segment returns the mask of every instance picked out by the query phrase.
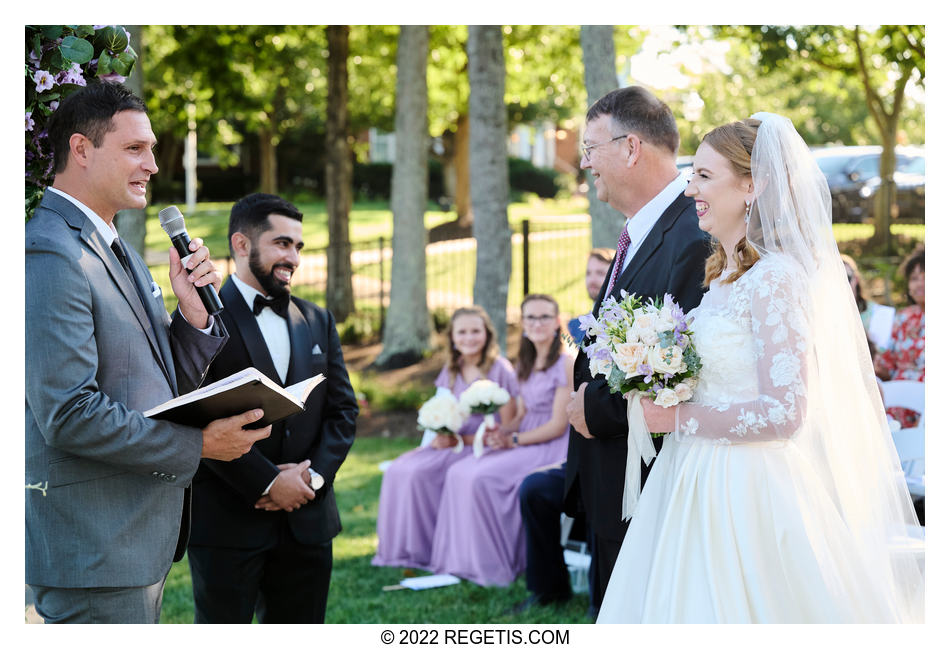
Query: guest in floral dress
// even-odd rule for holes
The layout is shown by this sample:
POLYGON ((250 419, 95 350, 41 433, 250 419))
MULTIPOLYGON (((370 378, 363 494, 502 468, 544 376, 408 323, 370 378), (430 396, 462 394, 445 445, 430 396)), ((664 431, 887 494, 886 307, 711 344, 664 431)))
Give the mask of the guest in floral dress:
MULTIPOLYGON (((925 339, 925 274, 924 251, 922 246, 911 254, 902 265, 902 274, 907 280, 907 296, 912 305, 900 310, 896 316, 890 340, 875 360, 875 371, 882 380, 915 380, 923 382, 925 378, 924 361, 925 339)), ((914 426, 919 418, 919 414, 905 408, 891 408, 886 411, 904 427, 914 426)))
MULTIPOLYGON (((404 453, 386 469, 382 481, 377 522, 378 548, 371 564, 379 566, 399 566, 428 569, 434 532, 444 485, 447 491, 463 488, 446 480, 447 471, 452 465, 472 456, 472 444, 475 433, 482 421, 482 415, 472 414, 458 432, 465 444, 461 453, 454 452, 455 440, 447 435, 437 435, 430 445, 404 453)), ((454 312, 449 325, 449 359, 434 383, 438 388, 450 390, 457 397, 477 379, 489 379, 506 389, 513 398, 497 412, 503 425, 515 416, 515 398, 519 394, 517 377, 510 362, 499 354, 495 331, 489 317, 480 306, 460 308, 454 312)))
POLYGON ((523 334, 517 364, 523 415, 519 421, 501 425, 485 437, 492 449, 479 458, 469 455, 449 468, 435 528, 430 571, 453 574, 484 586, 509 584, 524 570, 526 561, 525 539, 519 503, 519 489, 524 478, 537 468, 561 464, 566 459, 568 425, 566 408, 572 383, 573 357, 562 351, 561 330, 558 319, 558 304, 549 295, 528 295, 522 303, 523 334))

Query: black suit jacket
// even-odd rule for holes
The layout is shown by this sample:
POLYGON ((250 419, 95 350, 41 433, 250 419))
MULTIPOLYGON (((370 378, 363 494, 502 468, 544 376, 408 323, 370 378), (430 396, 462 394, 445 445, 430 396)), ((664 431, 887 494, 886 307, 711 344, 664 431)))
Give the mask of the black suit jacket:
MULTIPOLYGON (((587 381, 585 393, 585 413, 588 429, 595 439, 586 439, 571 427, 566 468, 565 509, 569 514, 586 513, 588 522, 599 536, 621 541, 628 525, 621 520, 621 507, 627 452, 626 402, 620 394, 611 394, 603 377, 592 379, 587 355, 579 353, 574 364, 574 388, 587 381)), ((618 279, 611 294, 619 300, 621 289, 649 298, 671 294, 686 312, 698 305, 702 297, 705 259, 709 252, 708 236, 699 229, 694 200, 681 193, 664 212, 618 279)), ((596 317, 604 298, 609 278, 602 287, 592 310, 596 317)), ((642 481, 646 480, 648 469, 645 465, 641 467, 642 481)), ((655 438, 654 443, 658 451, 663 438, 655 438)), ((612 275, 613 263, 606 277, 612 275)))
POLYGON ((323 308, 293 296, 287 312, 292 355, 285 383, 280 380, 254 316, 234 283, 228 280, 219 292, 225 308, 221 315, 231 338, 211 365, 207 382, 220 379, 252 365, 280 384, 290 385, 322 372, 327 378, 310 393, 304 411, 274 425, 270 436, 255 443, 250 452, 231 462, 203 459, 194 480, 192 545, 238 548, 260 547, 275 537, 285 516, 296 540, 304 544, 316 544, 332 539, 342 529, 332 487, 334 479, 354 440, 358 407, 343 360, 342 350, 332 314, 323 308), (293 512, 271 512, 253 509, 254 504, 279 472, 276 465, 311 459, 311 468, 323 476, 326 482, 314 499, 293 512), (311 353, 318 344, 320 353, 311 353))

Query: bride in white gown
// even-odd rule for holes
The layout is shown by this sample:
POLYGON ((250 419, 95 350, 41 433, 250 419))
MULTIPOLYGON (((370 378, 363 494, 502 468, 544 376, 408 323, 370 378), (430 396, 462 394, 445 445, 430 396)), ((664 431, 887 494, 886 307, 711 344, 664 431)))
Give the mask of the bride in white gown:
POLYGON ((861 324, 832 235, 830 197, 826 181, 789 119, 761 112, 751 119, 717 128, 705 137, 694 159, 694 174, 686 194, 695 197, 700 224, 720 245, 707 264, 708 293, 692 313, 696 347, 704 364, 693 400, 668 410, 643 400, 644 417, 651 431, 669 431, 640 497, 600 609, 598 623, 662 622, 923 622, 923 575, 919 556, 908 550, 907 538, 920 532, 886 421, 861 324))

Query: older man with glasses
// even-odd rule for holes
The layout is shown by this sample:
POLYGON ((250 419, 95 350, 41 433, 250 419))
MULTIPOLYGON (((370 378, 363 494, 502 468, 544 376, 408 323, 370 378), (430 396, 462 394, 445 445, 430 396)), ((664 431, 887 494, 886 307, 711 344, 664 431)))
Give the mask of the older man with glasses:
MULTIPOLYGON (((588 111, 586 131, 582 148, 582 168, 591 170, 598 199, 608 203, 628 218, 619 235, 616 257, 592 310, 596 316, 605 297, 612 295, 619 300, 621 290, 651 298, 670 293, 686 311, 696 306, 702 297, 707 237, 698 227, 694 201, 683 194, 688 180, 675 166, 679 137, 674 117, 668 106, 642 87, 633 86, 612 91, 597 101, 588 111)), ((572 517, 584 511, 593 534, 592 607, 598 609, 628 524, 620 518, 627 449, 626 403, 620 394, 611 394, 604 378, 592 379, 586 355, 580 353, 574 367, 574 392, 567 408, 571 427, 566 471, 565 510, 572 517)), ((641 473, 645 482, 649 467, 642 466, 641 473)))

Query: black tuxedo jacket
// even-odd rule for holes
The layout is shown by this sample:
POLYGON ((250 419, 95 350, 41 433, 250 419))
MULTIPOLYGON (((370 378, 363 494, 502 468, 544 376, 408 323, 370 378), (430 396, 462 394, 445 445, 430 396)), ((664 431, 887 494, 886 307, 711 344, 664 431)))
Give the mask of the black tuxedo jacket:
POLYGON ((326 309, 292 296, 288 311, 291 357, 285 384, 280 380, 254 316, 234 283, 228 280, 219 292, 225 309, 220 314, 231 337, 211 365, 207 382, 218 380, 253 365, 278 384, 289 385, 323 372, 326 379, 309 394, 304 411, 274 425, 270 436, 255 443, 250 452, 231 462, 203 459, 194 480, 192 545, 238 548, 260 547, 276 537, 281 521, 286 517, 295 539, 302 544, 316 544, 330 540, 342 529, 333 491, 334 479, 354 440, 358 407, 343 360, 342 352, 333 317, 326 309), (323 476, 326 482, 314 499, 293 512, 271 512, 254 509, 254 504, 279 472, 276 465, 311 459, 311 468, 323 476))
MULTIPOLYGON (((627 452, 626 402, 620 394, 611 394, 604 377, 592 379, 587 356, 579 352, 574 365, 574 388, 587 381, 585 393, 585 413, 588 429, 595 439, 586 439, 571 427, 566 468, 565 509, 570 516, 585 511, 588 522, 599 536, 621 541, 628 525, 621 520, 621 507, 627 452)), ((621 289, 650 299, 670 293, 686 312, 698 305, 702 297, 705 259, 709 252, 709 236, 699 229, 694 200, 681 193, 664 212, 618 279, 611 293, 619 301, 621 289)), ((613 268, 612 263, 592 313, 598 315, 613 268)), ((648 467, 641 466, 641 475, 644 483, 648 474, 648 467)), ((658 451, 663 438, 653 438, 658 451)))

